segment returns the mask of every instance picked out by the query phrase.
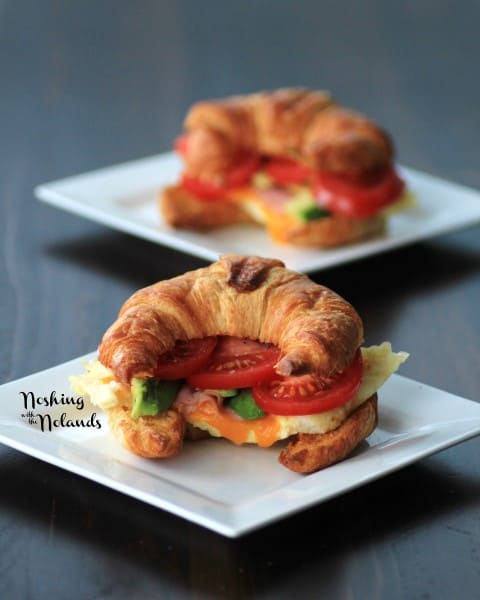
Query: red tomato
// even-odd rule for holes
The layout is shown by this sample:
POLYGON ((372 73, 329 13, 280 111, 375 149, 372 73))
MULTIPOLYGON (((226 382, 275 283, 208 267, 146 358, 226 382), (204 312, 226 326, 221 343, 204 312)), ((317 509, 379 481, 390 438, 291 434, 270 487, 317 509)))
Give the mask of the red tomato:
POLYGON ((229 336, 219 339, 218 346, 205 367, 187 378, 187 382, 192 386, 203 389, 227 389, 248 387, 271 380, 275 375, 274 367, 280 357, 280 351, 277 347, 229 336))
POLYGON ((275 182, 286 185, 290 184, 301 183, 312 178, 312 171, 296 161, 286 158, 274 158, 269 160, 266 166, 266 172, 275 182))
POLYGON ((207 182, 199 178, 188 176, 184 174, 181 179, 181 186, 201 200, 210 201, 218 200, 225 198, 226 188, 207 182))
POLYGON ((186 378, 192 373, 202 368, 206 364, 216 345, 217 341, 217 337, 210 337, 202 339, 196 339, 185 341, 177 341, 173 349, 165 353, 160 357, 155 374, 157 378, 165 380, 173 380, 186 378))
POLYGON ((237 187, 249 183, 252 176, 258 168, 260 163, 260 155, 245 155, 234 165, 226 175, 226 187, 237 187))
POLYGON ((199 178, 182 175, 181 185, 186 189, 199 198, 208 201, 219 200, 225 197, 227 191, 234 188, 248 183, 251 177, 258 167, 260 162, 260 157, 255 155, 248 155, 239 160, 225 175, 225 185, 219 185, 213 184, 199 178))
POLYGON ((362 375, 362 361, 360 349, 358 350, 351 364, 342 371, 326 378, 310 375, 283 377, 277 377, 263 385, 252 387, 252 394, 257 404, 264 412, 277 415, 307 415, 320 413, 344 404, 354 396, 360 386, 362 375))
POLYGON ((314 192, 318 203, 334 213, 341 214, 353 218, 368 218, 398 198, 404 188, 404 183, 393 168, 387 170, 380 179, 369 185, 351 182, 331 174, 323 173, 317 174, 314 192))
POLYGON ((174 150, 182 156, 186 156, 188 149, 188 134, 183 134, 175 139, 174 144, 174 150))

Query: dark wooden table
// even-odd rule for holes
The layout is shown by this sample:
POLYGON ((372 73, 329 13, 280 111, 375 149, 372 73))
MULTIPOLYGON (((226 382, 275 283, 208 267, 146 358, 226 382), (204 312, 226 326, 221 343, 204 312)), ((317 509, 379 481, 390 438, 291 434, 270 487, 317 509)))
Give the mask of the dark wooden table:
MULTIPOLYGON (((124 299, 141 286, 204 264, 201 260, 108 229, 36 202, 31 189, 38 183, 168 150, 189 104, 198 99, 298 84, 331 90, 339 100, 378 119, 394 135, 401 163, 480 189, 479 150, 480 115, 479 38, 480 5, 472 0, 454 8, 451 2, 295 2, 97 1, 80 2, 5 0, 0 4, 0 248, 0 382, 13 380, 93 350, 124 299)), ((373 483, 239 539, 230 540, 106 488, 1 445, 0 450, 0 599, 232 598, 480 598, 480 441, 477 437, 373 483)), ((387 339, 412 354, 401 374, 479 402, 480 278, 479 227, 315 274, 314 278, 340 292, 356 306, 363 317, 370 344, 387 339)))

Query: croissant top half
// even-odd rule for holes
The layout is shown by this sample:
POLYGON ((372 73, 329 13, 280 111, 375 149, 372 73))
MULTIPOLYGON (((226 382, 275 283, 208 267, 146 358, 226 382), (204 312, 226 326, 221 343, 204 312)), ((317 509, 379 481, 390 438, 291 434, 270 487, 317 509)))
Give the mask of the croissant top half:
POLYGON ((186 340, 218 335, 229 335, 275 344, 282 352, 275 369, 279 374, 286 375, 313 372, 326 375, 343 368, 350 363, 363 338, 363 326, 360 317, 351 305, 334 292, 310 280, 307 276, 287 269, 281 261, 250 256, 227 255, 211 265, 150 286, 136 292, 122 307, 117 319, 106 332, 99 347, 99 360, 112 370, 119 381, 127 383, 134 377, 154 376, 159 357, 165 352, 172 349, 177 340, 186 340))
POLYGON ((393 159, 393 145, 388 135, 377 124, 358 113, 346 109, 337 104, 327 93, 300 88, 287 88, 277 90, 196 103, 189 110, 184 125, 189 135, 188 153, 184 156, 186 173, 192 176, 221 181, 222 173, 235 163, 240 155, 245 152, 293 158, 311 168, 351 177, 367 176, 389 166, 393 159))

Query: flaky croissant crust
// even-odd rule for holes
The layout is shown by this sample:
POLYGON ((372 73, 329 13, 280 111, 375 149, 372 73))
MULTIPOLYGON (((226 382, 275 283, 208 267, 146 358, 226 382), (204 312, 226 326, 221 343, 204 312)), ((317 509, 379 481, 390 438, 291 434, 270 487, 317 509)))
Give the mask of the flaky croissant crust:
POLYGON ((340 106, 327 93, 300 88, 285 88, 269 92, 263 92, 195 103, 190 109, 185 119, 184 126, 189 135, 189 148, 184 160, 187 174, 221 184, 223 174, 235 163, 242 152, 251 152, 269 156, 291 157, 311 168, 352 177, 367 176, 392 164, 394 151, 392 141, 386 132, 375 123, 363 115, 340 106))
POLYGON ((123 305, 117 319, 106 332, 99 347, 99 360, 112 370, 119 381, 127 383, 134 377, 154 376, 159 357, 172 348, 177 340, 186 340, 218 335, 230 335, 275 344, 281 349, 281 356, 275 370, 282 375, 310 373, 328 374, 341 369, 351 362, 355 352, 363 340, 363 325, 359 316, 351 305, 331 290, 313 282, 306 276, 287 269, 281 261, 250 256, 227 255, 208 267, 199 269, 139 290, 123 305))

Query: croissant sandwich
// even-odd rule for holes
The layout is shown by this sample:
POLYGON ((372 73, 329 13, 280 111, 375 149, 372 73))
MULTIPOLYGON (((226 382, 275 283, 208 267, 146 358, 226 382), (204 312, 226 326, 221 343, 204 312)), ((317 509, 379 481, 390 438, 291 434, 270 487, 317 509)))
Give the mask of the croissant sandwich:
POLYGON ((179 182, 161 191, 160 208, 168 225, 178 228, 203 230, 236 223, 251 222, 263 224, 274 242, 306 246, 329 247, 348 243, 384 231, 387 214, 412 206, 413 200, 395 169, 393 144, 388 134, 366 117, 341 107, 326 93, 292 88, 197 103, 189 110, 184 123, 185 132, 175 141, 175 148, 183 160, 184 168, 179 182))
POLYGON ((408 356, 404 353, 393 353, 389 343, 362 349, 363 329, 361 318, 351 305, 332 291, 285 267, 281 261, 249 256, 227 255, 211 265, 139 290, 122 307, 117 319, 105 333, 99 347, 98 359, 87 363, 85 374, 71 377, 71 387, 107 412, 112 432, 128 450, 143 457, 154 458, 171 457, 180 451, 185 438, 223 437, 236 444, 250 443, 265 447, 285 439, 278 461, 293 471, 304 473, 315 471, 344 459, 375 429, 377 422, 377 390, 408 356))

